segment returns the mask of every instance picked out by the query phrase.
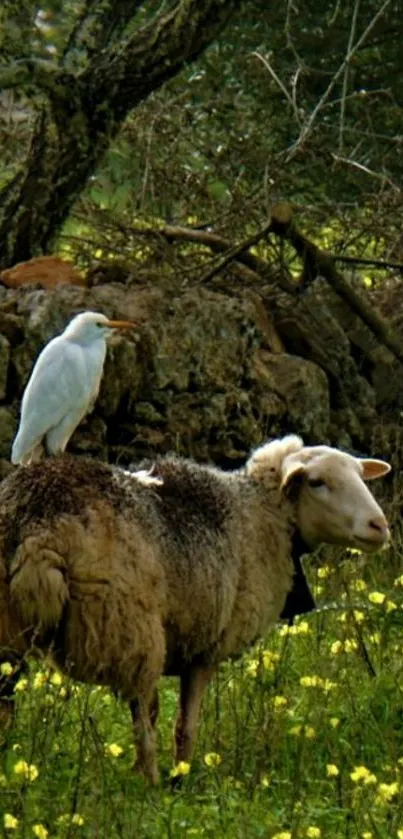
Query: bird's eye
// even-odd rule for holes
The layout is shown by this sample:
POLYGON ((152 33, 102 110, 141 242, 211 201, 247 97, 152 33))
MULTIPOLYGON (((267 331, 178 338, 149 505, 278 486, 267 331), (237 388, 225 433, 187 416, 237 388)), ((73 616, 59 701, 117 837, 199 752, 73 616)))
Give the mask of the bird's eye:
POLYGON ((308 479, 308 485, 313 488, 319 488, 325 486, 326 486, 326 484, 324 480, 320 478, 310 478, 312 479, 308 479))

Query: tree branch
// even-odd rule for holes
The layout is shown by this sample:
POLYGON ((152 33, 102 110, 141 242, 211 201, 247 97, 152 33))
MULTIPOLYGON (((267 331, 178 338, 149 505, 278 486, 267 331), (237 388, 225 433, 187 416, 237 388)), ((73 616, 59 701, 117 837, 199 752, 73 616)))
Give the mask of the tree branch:
MULTIPOLYGON (((43 106, 44 120, 38 122, 32 137, 32 149, 40 148, 39 165, 30 154, 21 170, 21 177, 13 179, 12 187, 5 194, 5 202, 0 207, 0 267, 4 268, 46 250, 64 222, 72 206, 128 112, 200 54, 217 35, 241 0, 180 0, 169 12, 158 16, 121 43, 112 44, 91 57, 83 71, 74 73, 46 62, 21 62, 22 69, 13 68, 3 76, 3 83, 29 82, 44 90, 51 107, 43 106)), ((117 7, 122 8, 123 0, 115 4, 110 0, 105 0, 112 15, 97 32, 101 42, 115 37, 120 25, 117 19, 117 7)), ((137 0, 127 0, 133 16, 138 6, 137 0)), ((125 8, 124 19, 127 23, 129 15, 125 8)))
MULTIPOLYGON (((246 250, 263 238, 270 232, 274 232, 272 219, 261 231, 236 246, 229 240, 215 233, 209 231, 170 225, 157 229, 150 229, 132 227, 130 231, 143 236, 164 237, 167 242, 178 241, 184 241, 209 247, 215 253, 225 253, 224 258, 201 278, 200 282, 205 283, 231 262, 235 261, 255 272, 259 276, 270 280, 270 265, 264 260, 246 250)), ((275 280, 277 286, 287 293, 295 294, 297 288, 295 284, 276 273, 275 280)))
MULTIPOLYGON (((323 251, 305 237, 296 227, 292 217, 290 208, 289 218, 284 221, 280 218, 277 219, 276 232, 283 238, 289 241, 303 261, 304 265, 309 267, 310 280, 319 275, 323 276, 334 290, 362 320, 369 328, 378 340, 388 348, 399 361, 403 363, 403 346, 392 328, 373 307, 371 303, 358 293, 341 273, 335 268, 335 259, 329 254, 323 251)), ((275 207, 272 211, 272 224, 276 216, 275 207)))
POLYGON ((117 120, 122 121, 128 112, 153 91, 177 74, 187 62, 195 60, 206 47, 220 32, 234 10, 242 0, 182 0, 173 9, 135 32, 124 44, 120 44, 95 57, 84 72, 82 78, 84 84, 88 85, 89 103, 100 100, 111 108, 117 120))

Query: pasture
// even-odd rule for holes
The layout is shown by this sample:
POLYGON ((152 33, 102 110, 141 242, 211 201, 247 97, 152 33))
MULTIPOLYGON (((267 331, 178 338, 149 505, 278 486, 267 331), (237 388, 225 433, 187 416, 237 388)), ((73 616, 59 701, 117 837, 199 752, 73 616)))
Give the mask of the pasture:
POLYGON ((174 839, 178 837, 210 837, 216 839, 300 839, 403 839, 403 720, 402 633, 403 579, 399 553, 392 549, 369 557, 350 551, 326 551, 327 562, 308 561, 309 575, 320 610, 299 618, 292 629, 279 623, 266 639, 238 660, 224 664, 206 694, 195 758, 190 771, 187 764, 172 767, 172 729, 176 708, 176 679, 162 679, 158 736, 162 784, 155 790, 130 771, 133 757, 129 708, 104 689, 74 683, 44 665, 32 664, 17 684, 16 727, 2 738, 0 773, 0 830, 3 836, 19 839, 63 839, 99 837, 111 839, 174 839), (181 786, 171 789, 170 775, 183 775, 181 786))

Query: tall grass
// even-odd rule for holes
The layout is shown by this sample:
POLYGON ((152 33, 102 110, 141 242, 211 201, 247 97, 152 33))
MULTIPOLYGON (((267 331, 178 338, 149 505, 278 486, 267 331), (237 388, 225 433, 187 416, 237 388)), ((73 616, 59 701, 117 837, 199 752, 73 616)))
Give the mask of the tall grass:
MULTIPOLYGON (((340 839, 403 839, 403 681, 401 664, 403 648, 403 583, 396 553, 383 553, 369 559, 347 552, 310 572, 320 610, 297 620, 293 628, 279 624, 264 641, 239 660, 222 665, 205 698, 195 758, 179 789, 171 789, 169 778, 172 767, 171 743, 177 686, 174 679, 162 680, 159 731, 159 760, 163 778, 158 789, 151 789, 131 771, 132 752, 129 708, 105 690, 77 684, 42 665, 33 663, 18 684, 15 727, 3 736, 0 767, 0 831, 6 837, 138 839, 185 837, 294 839, 298 837, 340 839)), ((177 768, 186 774, 187 766, 177 768)))

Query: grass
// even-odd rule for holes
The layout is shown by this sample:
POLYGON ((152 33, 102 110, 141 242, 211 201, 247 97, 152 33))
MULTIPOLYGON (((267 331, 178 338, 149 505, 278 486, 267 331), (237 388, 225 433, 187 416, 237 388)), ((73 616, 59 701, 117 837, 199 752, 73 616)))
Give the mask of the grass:
POLYGON ((224 664, 206 694, 195 759, 179 790, 170 789, 172 723, 175 715, 177 684, 171 679, 162 680, 159 730, 159 760, 163 778, 160 788, 151 789, 129 770, 132 762, 131 727, 128 708, 103 689, 76 684, 43 666, 31 663, 28 675, 21 677, 17 691, 15 728, 5 737, 0 757, 0 835, 7 837, 133 839, 200 837, 239 839, 325 839, 403 839, 403 683, 402 668, 403 578, 392 551, 366 559, 349 551, 310 574, 321 610, 299 619, 291 629, 280 625, 239 661, 224 664))

